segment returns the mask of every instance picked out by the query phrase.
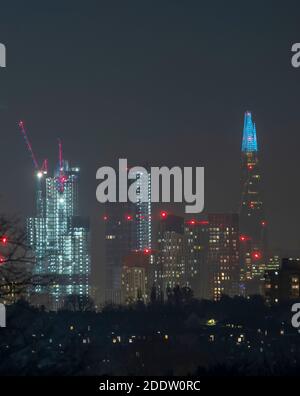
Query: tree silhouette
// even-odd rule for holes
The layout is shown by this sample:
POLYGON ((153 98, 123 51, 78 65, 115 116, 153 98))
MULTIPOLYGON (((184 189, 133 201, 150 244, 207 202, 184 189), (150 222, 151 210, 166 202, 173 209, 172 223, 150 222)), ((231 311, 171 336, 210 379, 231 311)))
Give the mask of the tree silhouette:
POLYGON ((72 311, 74 312, 78 311, 82 312, 93 311, 95 310, 95 307, 94 302, 92 298, 88 296, 72 295, 70 295, 66 297, 62 310, 72 311))
POLYGON ((38 285, 46 286, 54 281, 54 276, 45 276, 34 274, 35 257, 31 247, 27 244, 25 231, 19 224, 19 220, 16 218, 8 218, 4 215, 0 215, 0 300, 9 303, 16 302, 20 297, 25 298, 30 290, 31 289, 38 285))

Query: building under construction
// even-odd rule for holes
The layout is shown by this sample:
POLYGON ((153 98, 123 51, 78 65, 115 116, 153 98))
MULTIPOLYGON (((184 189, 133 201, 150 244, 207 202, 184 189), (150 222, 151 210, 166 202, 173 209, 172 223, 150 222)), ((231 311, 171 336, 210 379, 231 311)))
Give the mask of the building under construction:
POLYGON ((89 227, 88 220, 79 216, 78 199, 79 167, 70 167, 68 161, 63 159, 61 143, 59 141, 59 159, 58 164, 52 176, 49 175, 47 161, 44 161, 42 167, 39 167, 27 136, 24 123, 20 122, 20 128, 32 157, 35 169, 36 185, 36 211, 35 216, 27 219, 27 231, 29 243, 34 252, 36 260, 35 273, 44 279, 43 284, 35 286, 31 293, 31 301, 39 305, 43 304, 49 309, 55 310, 63 306, 68 296, 74 295, 83 300, 89 296, 90 261, 89 246, 89 227))

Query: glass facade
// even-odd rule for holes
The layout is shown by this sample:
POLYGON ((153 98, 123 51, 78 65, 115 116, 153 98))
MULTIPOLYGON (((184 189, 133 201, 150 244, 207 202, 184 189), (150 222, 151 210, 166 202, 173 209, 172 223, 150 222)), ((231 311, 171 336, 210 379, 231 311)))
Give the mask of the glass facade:
POLYGON ((67 295, 77 295, 83 298, 89 295, 90 258, 89 251, 89 227, 88 220, 78 216, 78 190, 79 168, 70 168, 68 162, 64 161, 61 167, 55 171, 53 178, 46 175, 37 175, 38 180, 37 207, 36 217, 28 219, 27 224, 29 243, 34 252, 36 259, 35 273, 48 279, 52 282, 45 287, 44 282, 33 289, 33 294, 38 302, 42 302, 52 309, 61 308, 67 295))

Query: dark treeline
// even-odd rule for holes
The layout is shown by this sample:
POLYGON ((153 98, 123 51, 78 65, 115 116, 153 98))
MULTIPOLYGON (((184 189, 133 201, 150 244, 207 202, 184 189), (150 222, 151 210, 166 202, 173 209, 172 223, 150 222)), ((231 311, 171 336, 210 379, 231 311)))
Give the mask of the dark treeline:
POLYGON ((84 309, 71 304, 59 312, 50 312, 32 307, 22 300, 7 308, 7 328, 0 328, 0 375, 186 375, 190 374, 213 375, 294 375, 300 367, 300 336, 295 328, 291 328, 291 303, 270 307, 258 296, 254 296, 249 299, 224 297, 218 302, 196 300, 185 290, 172 290, 164 304, 153 297, 148 305, 138 302, 129 306, 106 306, 97 314, 90 303, 84 309))

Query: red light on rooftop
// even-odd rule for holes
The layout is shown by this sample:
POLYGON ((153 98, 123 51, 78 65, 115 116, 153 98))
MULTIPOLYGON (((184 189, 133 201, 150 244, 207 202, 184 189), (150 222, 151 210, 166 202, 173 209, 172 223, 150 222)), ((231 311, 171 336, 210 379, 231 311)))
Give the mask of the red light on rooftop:
POLYGON ((166 218, 167 216, 167 212, 163 211, 160 213, 161 218, 166 218))
POLYGON ((126 215, 126 219, 127 221, 131 221, 132 220, 132 216, 130 215, 126 215))
POLYGON ((107 221, 108 220, 108 216, 106 215, 104 215, 103 218, 104 221, 107 221))
POLYGON ((262 255, 260 251, 256 251, 252 252, 252 259, 255 260, 260 260, 262 257, 262 255))
POLYGON ((247 235, 240 235, 239 239, 241 243, 242 242, 246 242, 252 239, 247 235))
POLYGON ((252 165, 248 165, 248 169, 251 170, 253 169, 253 166, 252 165))
POLYGON ((267 224, 267 222, 263 220, 261 223, 261 224, 264 228, 267 224))
POLYGON ((185 224, 190 225, 202 225, 200 226, 208 225, 209 223, 209 222, 205 220, 201 221, 198 221, 194 219, 192 219, 185 222, 187 223, 185 224))
POLYGON ((2 256, 0 256, 0 264, 6 263, 5 262, 5 258, 2 256))
POLYGON ((4 244, 7 244, 7 240, 8 241, 6 236, 4 236, 1 238, 1 242, 4 244))
POLYGON ((209 225, 209 221, 203 220, 204 221, 200 221, 199 224, 202 225, 209 225))

